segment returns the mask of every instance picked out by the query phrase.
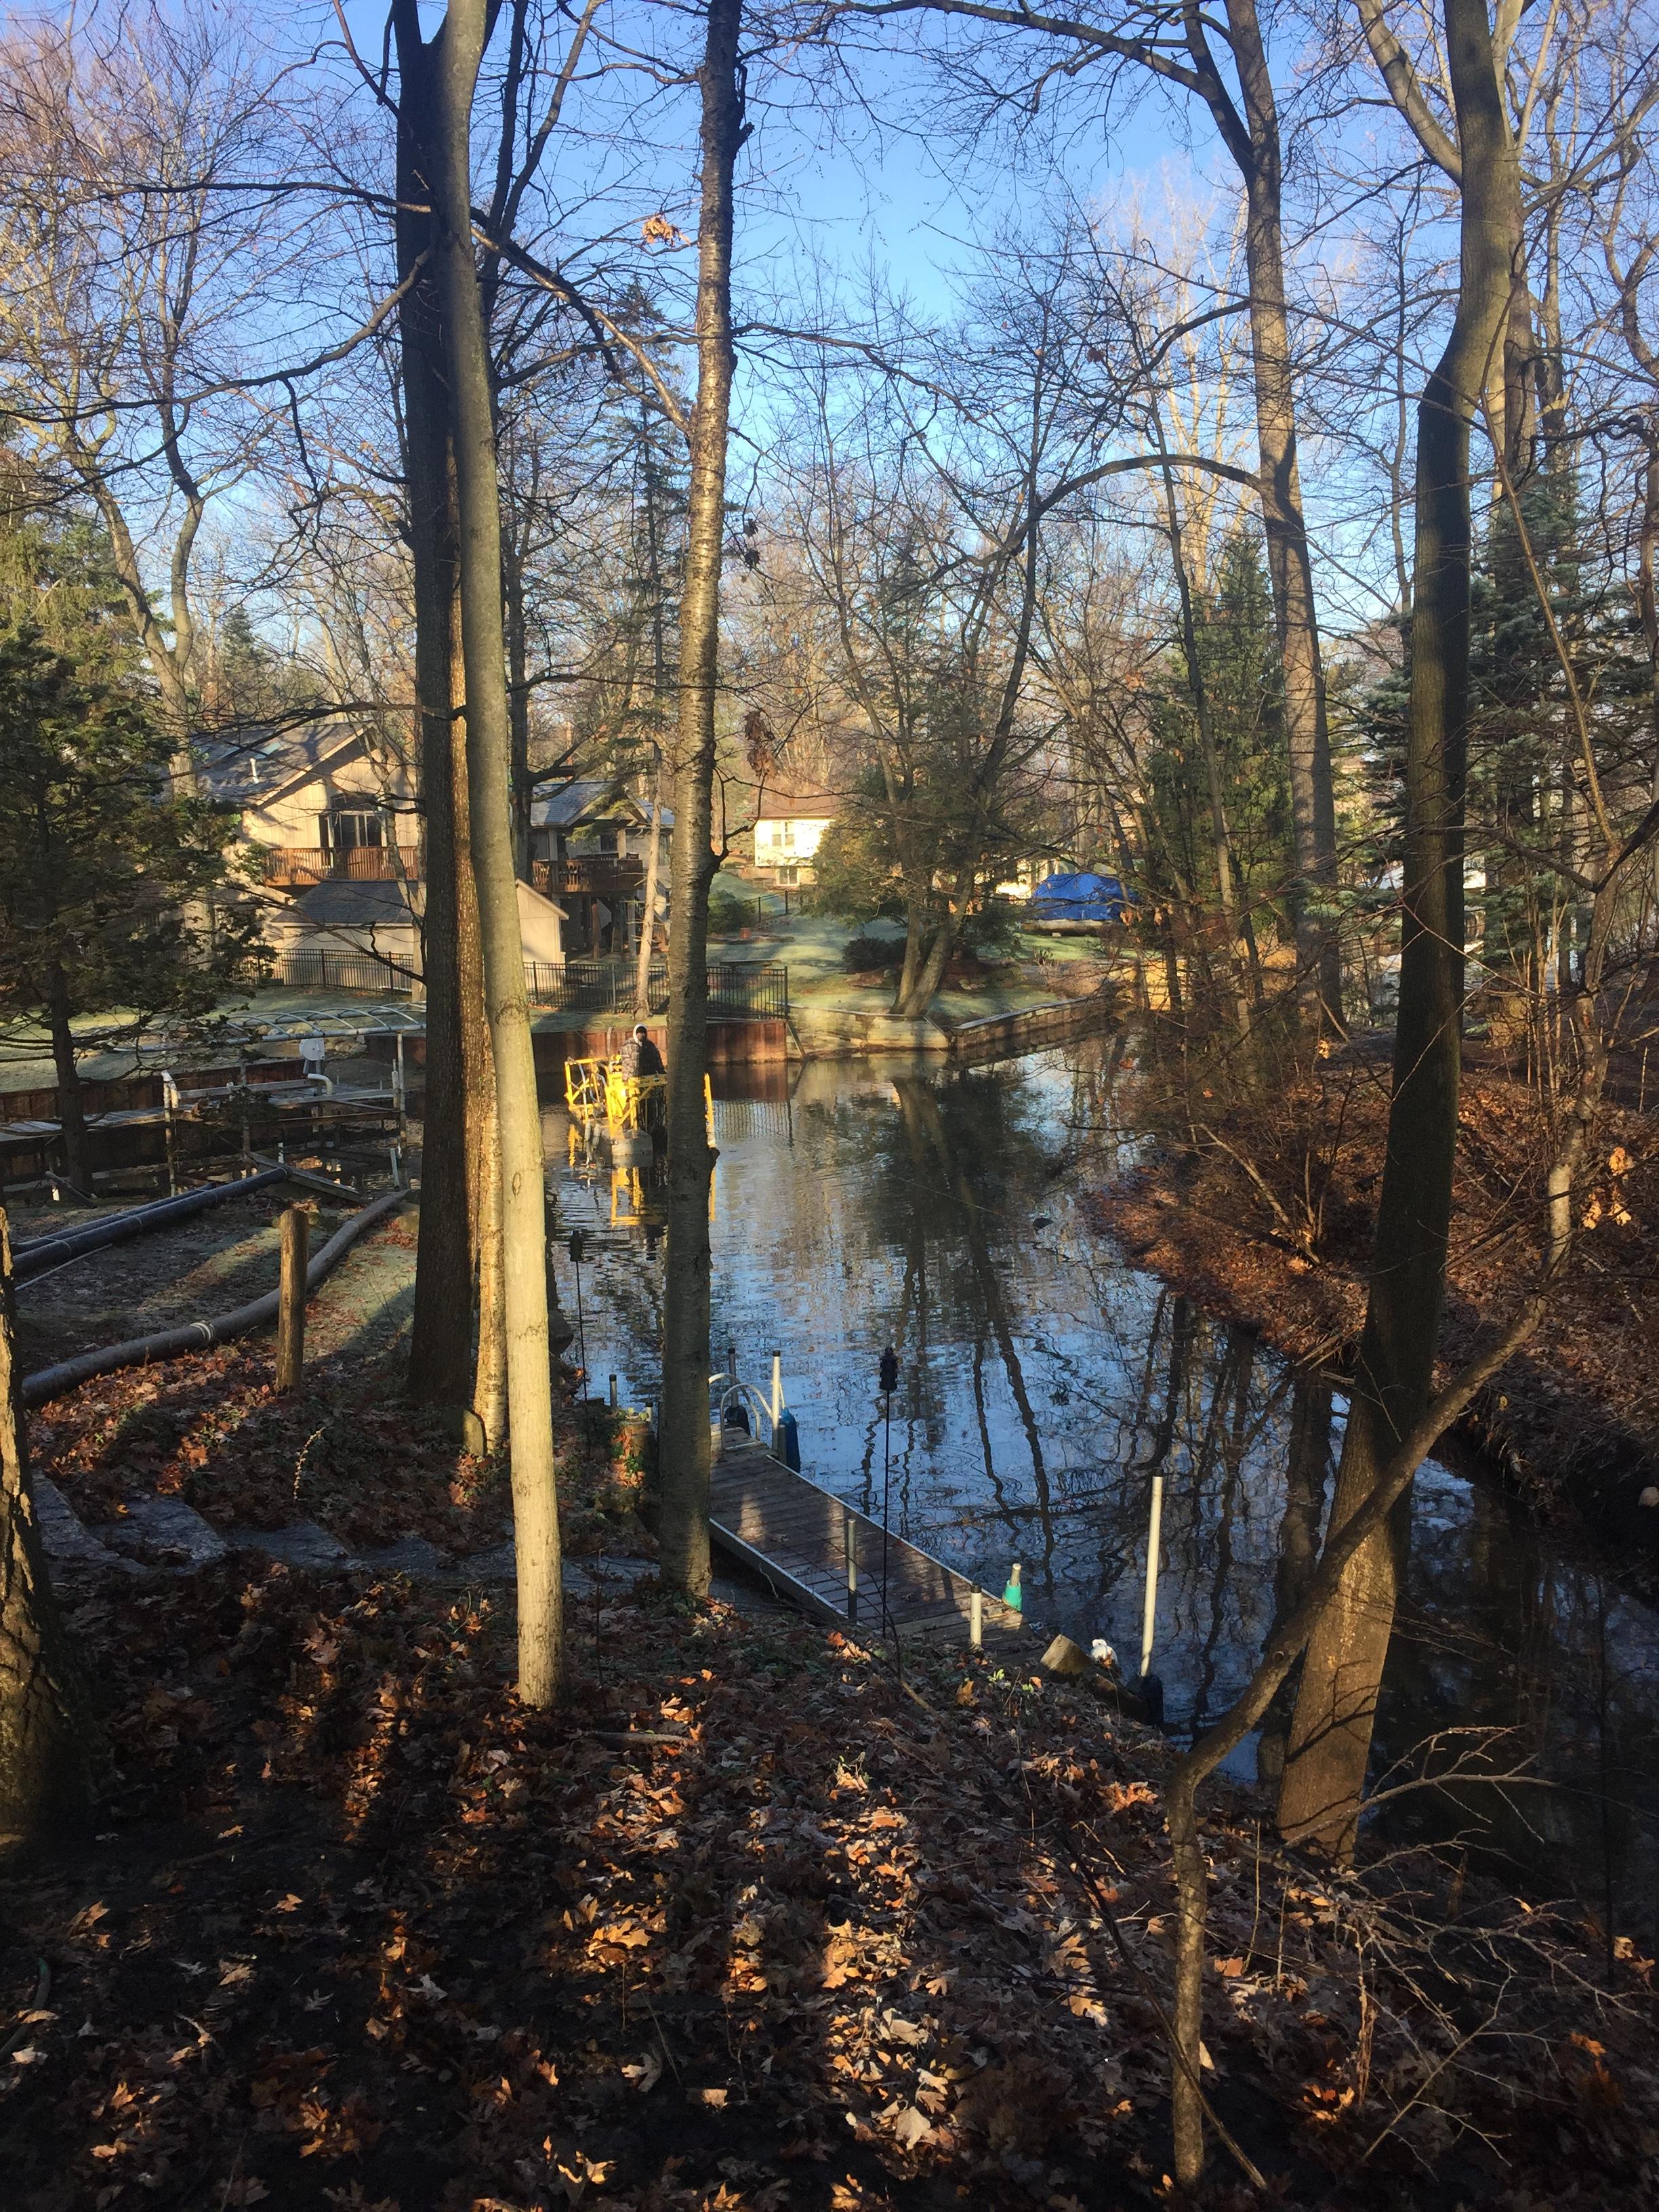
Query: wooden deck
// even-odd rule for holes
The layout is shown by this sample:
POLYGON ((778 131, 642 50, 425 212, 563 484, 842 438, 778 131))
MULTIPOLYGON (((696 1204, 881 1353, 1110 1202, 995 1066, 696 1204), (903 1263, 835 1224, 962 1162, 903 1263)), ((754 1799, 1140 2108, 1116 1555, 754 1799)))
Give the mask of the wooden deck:
MULTIPOLYGON (((710 1532, 714 1544, 764 1578, 775 1592, 814 1618, 873 1639, 883 1635, 882 1526, 808 1479, 790 1470, 759 1443, 728 1437, 711 1471, 710 1532), (849 1523, 856 1552, 857 1610, 849 1618, 845 1547, 849 1523)), ((895 1533, 889 1535, 887 1553, 887 1617, 901 1639, 969 1643, 974 1584, 895 1533)), ((988 1648, 1005 1647, 1030 1637, 1020 1614, 987 1591, 981 1597, 982 1644, 988 1648)))

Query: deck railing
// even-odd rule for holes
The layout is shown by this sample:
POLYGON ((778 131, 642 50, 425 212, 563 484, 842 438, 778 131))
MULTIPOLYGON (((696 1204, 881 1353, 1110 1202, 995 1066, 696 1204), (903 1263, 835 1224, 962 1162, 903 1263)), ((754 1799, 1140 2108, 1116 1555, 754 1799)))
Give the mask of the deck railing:
POLYGON ((280 884, 314 884, 334 880, 371 881, 417 880, 421 872, 419 847, 401 845, 334 849, 318 847, 270 848, 264 857, 264 871, 266 881, 280 884))
POLYGON ((626 897, 642 888, 646 870, 642 860, 623 856, 598 856, 554 862, 537 860, 531 864, 531 880, 533 887, 545 896, 556 898, 561 894, 626 897))

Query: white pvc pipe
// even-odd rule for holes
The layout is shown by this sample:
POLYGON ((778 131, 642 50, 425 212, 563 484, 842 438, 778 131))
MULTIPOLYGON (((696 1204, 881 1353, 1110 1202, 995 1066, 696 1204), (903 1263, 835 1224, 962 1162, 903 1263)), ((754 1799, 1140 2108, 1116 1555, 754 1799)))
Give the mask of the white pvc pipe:
POLYGON ((775 1350, 772 1358, 771 1419, 775 1431, 784 1406, 781 1376, 781 1351, 775 1350))
POLYGON ((1160 1553, 1164 1479, 1161 1474, 1153 1476, 1146 1562, 1140 1669, 1142 1678, 1149 1673, 1153 1649, 1157 1594, 1160 1553))

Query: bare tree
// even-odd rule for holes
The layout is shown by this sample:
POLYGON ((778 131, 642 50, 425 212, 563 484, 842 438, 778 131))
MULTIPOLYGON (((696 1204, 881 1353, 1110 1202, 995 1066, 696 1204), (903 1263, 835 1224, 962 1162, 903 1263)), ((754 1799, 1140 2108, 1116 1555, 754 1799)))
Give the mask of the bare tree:
POLYGON ((739 52, 742 0, 708 0, 701 90, 702 200, 698 236, 697 390, 690 427, 690 477, 684 587, 680 604, 679 701, 673 754, 667 1080, 668 1162, 660 1439, 663 1574, 670 1585, 702 1596, 710 1579, 708 1510, 710 1443, 708 1382, 711 1285, 708 1189, 713 1164, 706 1124, 708 900, 718 862, 712 841, 721 570, 726 551, 726 479, 734 354, 732 308, 732 258, 735 160, 748 134, 739 52))
MULTIPOLYGON (((1520 179, 1515 142, 1504 113, 1485 0, 1445 0, 1445 27, 1461 152, 1461 275, 1453 329, 1419 407, 1410 701, 1407 750, 1401 977, 1388 1141, 1358 1373, 1332 1508, 1334 1526, 1352 1520, 1430 1401, 1443 1304, 1461 1087, 1464 918, 1463 821, 1468 712, 1472 424, 1504 366, 1504 335, 1510 325, 1520 179)), ((1337 1601, 1323 1612, 1308 1651, 1279 1805, 1282 1828, 1350 1850, 1395 1602, 1395 1553, 1381 1527, 1347 1567, 1337 1601)))
POLYGON ((310 242, 311 216, 262 191, 238 191, 236 182, 279 173, 274 143, 284 127, 276 76, 246 22, 228 15, 96 9, 65 26, 39 21, 13 32, 0 52, 0 401, 44 476, 80 489, 93 501, 175 742, 175 777, 193 780, 189 740, 205 658, 193 575, 209 507, 250 477, 269 439, 270 404, 245 380, 257 326, 268 348, 270 313, 310 242))
POLYGON ((1093 65, 1114 84, 1127 64, 1201 101, 1240 177, 1246 208, 1245 248, 1260 465, 1258 483, 1284 672, 1284 714, 1300 888, 1296 921, 1304 984, 1311 1011, 1341 1024, 1341 957, 1334 912, 1337 878, 1336 824, 1324 674, 1298 457, 1296 358, 1285 265, 1283 153, 1276 93, 1255 0, 1226 0, 1224 17, 1186 6, 1175 23, 1157 9, 1126 0, 1099 23, 980 0, 854 0, 845 14, 880 17, 924 11, 969 20, 1058 46, 1067 58, 1040 70, 1036 86, 1016 90, 1017 78, 995 61, 981 74, 1000 99, 1027 105, 1093 65), (1231 85, 1217 49, 1217 40, 1231 67, 1231 85))

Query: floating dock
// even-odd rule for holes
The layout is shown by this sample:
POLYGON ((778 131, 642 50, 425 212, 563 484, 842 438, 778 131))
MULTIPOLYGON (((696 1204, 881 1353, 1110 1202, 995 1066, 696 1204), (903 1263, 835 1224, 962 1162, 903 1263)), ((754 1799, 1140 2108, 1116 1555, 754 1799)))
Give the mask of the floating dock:
POLYGON ((1031 1638, 1019 1613, 894 1532, 886 1538, 886 1609, 883 1606, 883 1532, 881 1524, 783 1463, 762 1444, 728 1431, 711 1470, 710 1534, 714 1545, 765 1580, 776 1595, 815 1619, 872 1641, 890 1632, 905 1642, 971 1644, 977 1597, 981 1640, 985 1648, 1001 1648, 1031 1638))

